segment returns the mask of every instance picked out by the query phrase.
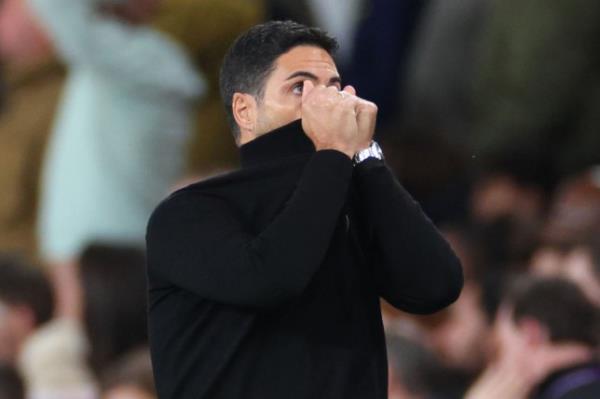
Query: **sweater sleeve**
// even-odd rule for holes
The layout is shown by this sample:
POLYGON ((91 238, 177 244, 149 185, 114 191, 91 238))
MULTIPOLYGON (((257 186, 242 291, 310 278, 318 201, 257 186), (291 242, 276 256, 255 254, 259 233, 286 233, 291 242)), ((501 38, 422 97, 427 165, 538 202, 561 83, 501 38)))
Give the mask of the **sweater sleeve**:
POLYGON ((181 194, 173 196, 157 209, 150 220, 147 233, 148 266, 150 276, 153 272, 162 279, 211 300, 235 305, 257 307, 275 307, 300 295, 323 260, 346 198, 352 174, 352 165, 350 159, 342 153, 334 150, 317 151, 307 164, 293 194, 283 209, 263 231, 255 235, 247 233, 232 211, 223 200, 200 194, 195 196, 181 194))
POLYGON ((356 167, 355 176, 360 198, 361 213, 369 242, 367 246, 369 257, 373 263, 380 295, 396 308, 413 313, 423 314, 432 313, 446 307, 458 298, 463 284, 462 268, 460 262, 448 244, 419 206, 404 189, 384 162, 376 159, 367 159, 356 167))

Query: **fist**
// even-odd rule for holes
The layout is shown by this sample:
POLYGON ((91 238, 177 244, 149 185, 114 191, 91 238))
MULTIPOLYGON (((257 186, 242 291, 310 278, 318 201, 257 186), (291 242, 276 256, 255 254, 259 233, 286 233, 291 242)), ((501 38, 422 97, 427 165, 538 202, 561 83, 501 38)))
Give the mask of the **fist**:
POLYGON ((358 141, 358 125, 356 116, 357 98, 348 92, 340 92, 336 87, 320 85, 316 86, 310 81, 304 81, 301 112, 303 129, 313 142, 317 150, 330 149, 337 149, 352 158, 358 141))
POLYGON ((328 149, 335 149, 341 151, 351 158, 358 151, 368 147, 374 134, 377 108, 373 103, 357 97, 355 89, 351 86, 346 86, 341 92, 335 87, 316 86, 310 81, 305 81, 303 90, 302 107, 302 119, 303 129, 313 142, 317 150, 328 149))

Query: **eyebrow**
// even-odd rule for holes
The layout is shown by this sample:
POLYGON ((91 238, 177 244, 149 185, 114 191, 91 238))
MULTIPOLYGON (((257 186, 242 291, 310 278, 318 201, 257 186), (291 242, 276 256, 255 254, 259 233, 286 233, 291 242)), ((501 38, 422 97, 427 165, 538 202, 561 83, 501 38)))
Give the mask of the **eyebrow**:
MULTIPOLYGON (((284 80, 289 80, 293 79, 297 77, 302 77, 317 81, 318 77, 312 73, 307 71, 298 71, 293 73, 284 80)), ((329 80, 329 84, 340 83, 341 85, 341 78, 338 76, 334 76, 329 80)))

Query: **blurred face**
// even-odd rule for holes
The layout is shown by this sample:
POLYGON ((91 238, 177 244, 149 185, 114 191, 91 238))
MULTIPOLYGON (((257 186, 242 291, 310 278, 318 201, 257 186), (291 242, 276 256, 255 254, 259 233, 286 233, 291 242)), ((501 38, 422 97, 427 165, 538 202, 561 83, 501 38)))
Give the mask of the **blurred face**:
POLYGON ((137 387, 132 385, 125 385, 121 386, 118 386, 111 389, 103 394, 102 399, 156 399, 156 396, 152 395, 137 387))
POLYGON ((544 276, 555 276, 560 274, 563 268, 564 254, 557 249, 550 247, 539 247, 534 253, 530 262, 530 269, 533 274, 544 276))
POLYGON ((0 362, 6 362, 11 364, 14 362, 23 342, 35 327, 35 323, 33 314, 31 310, 24 306, 13 306, 0 301, 0 362))
POLYGON ((302 45, 293 48, 279 57, 275 63, 275 68, 268 77, 265 83, 263 98, 259 101, 249 94, 235 93, 233 101, 233 110, 240 129, 240 145, 284 125, 301 118, 302 90, 304 80, 310 80, 316 85, 334 86, 341 90, 341 81, 334 61, 327 51, 318 47, 306 45, 302 45))
POLYGON ((487 350, 488 324, 479 304, 479 293, 473 284, 467 283, 464 288, 458 300, 448 310, 448 319, 431 332, 431 340, 435 350, 447 364, 461 369, 477 371, 483 365, 487 350))

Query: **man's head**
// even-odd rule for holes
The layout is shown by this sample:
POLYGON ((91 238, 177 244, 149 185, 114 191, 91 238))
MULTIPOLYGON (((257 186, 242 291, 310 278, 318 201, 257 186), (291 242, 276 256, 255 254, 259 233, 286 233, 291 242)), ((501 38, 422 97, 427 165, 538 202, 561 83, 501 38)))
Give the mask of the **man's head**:
POLYGON ((254 27, 238 37, 225 56, 221 70, 220 79, 221 94, 236 141, 240 145, 245 143, 274 129, 300 118, 303 82, 308 79, 317 85, 334 86, 341 88, 340 78, 332 55, 338 47, 337 42, 320 29, 312 28, 290 21, 272 21, 254 27))
POLYGON ((600 339, 599 328, 599 309, 589 301, 575 284, 565 279, 553 277, 535 278, 530 277, 518 281, 508 290, 497 319, 496 330, 499 346, 499 354, 502 358, 536 363, 540 363, 541 359, 546 359, 554 353, 570 351, 581 351, 588 347, 591 352, 598 344, 600 339))
POLYGON ((32 267, 16 259, 7 257, 0 257, 0 361, 12 362, 27 336, 39 325, 47 321, 52 317, 53 309, 53 296, 50 284, 46 277, 41 270, 32 267))
POLYGON ((4 62, 16 65, 28 65, 44 59, 51 53, 51 46, 47 37, 29 9, 25 0, 2 0, 0 3, 0 58, 4 62))

